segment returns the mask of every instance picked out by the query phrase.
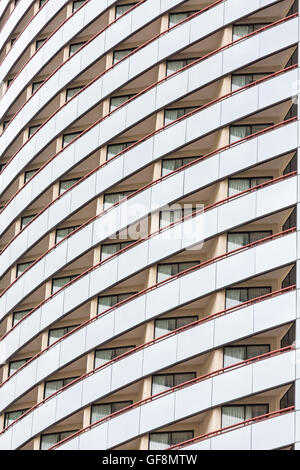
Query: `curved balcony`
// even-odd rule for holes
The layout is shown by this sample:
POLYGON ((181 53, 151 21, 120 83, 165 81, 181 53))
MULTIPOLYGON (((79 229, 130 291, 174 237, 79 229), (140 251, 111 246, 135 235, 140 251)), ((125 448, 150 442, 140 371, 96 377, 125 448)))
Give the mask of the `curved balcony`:
MULTIPOLYGON (((22 19, 29 9, 35 0, 23 0, 17 3, 0 31, 0 50, 2 50, 3 46, 10 36, 15 28, 22 19)), ((8 5, 6 4, 4 8, 8 5)))
MULTIPOLYGON (((259 82, 256 86, 248 86, 240 92, 229 95, 198 109, 194 112, 165 127, 141 140, 96 169, 46 207, 19 232, 9 244, 9 250, 3 249, 2 256, 4 266, 13 259, 17 259, 42 238, 47 233, 63 220, 102 192, 128 176, 145 165, 145 158, 153 162, 153 152, 157 160, 166 154, 179 147, 188 142, 195 140, 195 134, 199 137, 207 134, 213 130, 208 128, 215 126, 214 122, 219 122, 220 127, 238 119, 243 112, 240 108, 234 107, 235 99, 241 99, 242 94, 246 101, 251 101, 251 106, 260 109, 265 107, 269 100, 282 101, 283 96, 291 93, 285 82, 293 78, 297 70, 289 70, 283 74, 279 74, 259 82), (187 134, 183 137, 184 143, 180 139, 183 134, 187 134), (128 163, 129 158, 134 160, 128 163)), ((83 142, 88 146, 91 141, 86 139, 81 142, 79 141, 69 145, 68 149, 79 156, 83 142)), ((274 146, 274 142, 270 142, 270 148, 282 149, 285 144, 279 143, 279 147, 274 146)), ((114 230, 118 231, 122 227, 116 226, 114 230)), ((47 171, 53 171, 51 164, 47 171)), ((171 202, 169 197, 164 203, 171 202)), ((68 158, 65 152, 60 153, 68 158)))
POLYGON ((166 450, 178 450, 183 448, 186 450, 265 450, 279 449, 294 443, 296 434, 294 406, 285 409, 279 410, 271 413, 247 420, 236 425, 214 431, 172 447, 166 450))
MULTIPOLYGON (((169 56, 207 36, 223 26, 223 12, 225 24, 229 24, 243 16, 256 10, 249 0, 239 8, 235 6, 231 10, 231 0, 223 2, 217 2, 215 7, 207 9, 202 13, 200 12, 175 26, 144 44, 124 58, 103 74, 102 87, 102 94, 105 95, 107 89, 111 93, 120 87, 120 77, 126 77, 123 85, 154 65, 164 60, 169 56), (214 16, 214 22, 210 19, 214 16), (217 26, 215 23, 218 17, 217 26)), ((55 89, 55 94, 61 89, 65 87, 68 82, 77 75, 90 65, 87 61, 94 62, 97 58, 94 51, 99 51, 100 57, 108 40, 108 34, 112 33, 113 37, 117 34, 108 27, 105 34, 105 45, 103 35, 99 34, 96 39, 100 43, 96 44, 91 40, 65 63, 66 70, 61 67, 41 86, 33 96, 30 106, 36 110, 40 108, 44 98, 49 96, 46 88, 51 87, 51 90, 55 89), (42 95, 42 101, 39 100, 42 95)), ((0 181, 0 193, 2 193, 15 178, 22 168, 31 161, 37 150, 36 144, 43 147, 42 138, 43 126, 39 134, 40 139, 35 140, 34 135, 21 148, 17 154, 13 157, 2 171, 0 181)), ((88 103, 95 92, 93 86, 89 88, 89 96, 88 103)), ((136 7, 131 14, 140 16, 140 12, 136 7)), ((123 26, 127 32, 128 24, 125 17, 123 26)), ((81 106, 86 107, 86 98, 81 102, 81 106)), ((0 103, 0 116, 1 114, 1 104, 5 98, 5 94, 0 103)), ((115 37, 113 42, 109 42, 110 49, 115 41, 115 37)), ((8 91, 13 87, 13 81, 8 91)), ((100 86, 96 86, 97 93, 100 86)), ((268 0, 270 4, 275 2, 268 0)), ((44 139, 48 137, 46 132, 44 139)))
MULTIPOLYGON (((178 178, 178 174, 182 172, 185 176, 181 176, 189 183, 178 185, 178 193, 173 191, 166 201, 169 203, 217 181, 244 170, 254 164, 262 163, 270 159, 293 150, 297 148, 297 128, 296 117, 278 124, 247 138, 218 150, 200 158, 195 162, 175 171, 167 176, 159 179, 135 192, 132 197, 138 195, 156 185, 156 192, 162 192, 161 201, 165 201, 172 180, 178 178), (190 174, 195 175, 192 182, 190 174)), ((14 265, 27 246, 18 242, 18 236, 22 238, 24 234, 17 234, 3 250, 0 255, 0 276, 4 275, 10 267, 14 265)), ((82 254, 94 246, 95 241, 91 240, 84 245, 78 245, 77 255, 82 254)), ((66 243, 71 244, 76 243, 75 238, 77 231, 68 236, 66 243)), ((97 169, 81 181, 86 179, 89 186, 89 178, 92 178, 97 169)), ((81 227, 88 230, 88 224, 94 222, 94 218, 81 227)), ((52 250, 60 249, 60 244, 57 244, 52 250)), ((86 193, 88 199, 92 196, 86 193)), ((48 252, 41 256, 47 256, 48 252)), ((40 258, 35 262, 41 262, 40 258)), ((63 259, 57 259, 59 263, 63 259)), ((63 257, 65 263, 67 258, 63 257)), ((102 165, 99 170, 103 170, 102 165)))
MULTIPOLYGON (((110 136, 104 135, 105 140, 110 140, 134 125, 173 102, 241 68, 246 66, 256 60, 260 60, 264 57, 295 44, 298 36, 297 21, 296 14, 276 22, 235 41, 212 52, 179 71, 169 76, 141 92, 124 105, 105 116, 106 124, 109 128, 109 121, 112 121, 110 136), (248 48, 254 51, 251 57, 244 53, 246 39, 248 48), (128 117, 125 123, 123 115, 127 108, 128 117), (265 48, 266 42, 271 45, 265 48)), ((105 76, 115 73, 116 64, 85 87, 53 114, 47 120, 21 149, 21 155, 15 154, 15 158, 22 159, 22 155, 27 153, 26 145, 31 146, 32 153, 30 157, 32 159, 49 143, 57 137, 75 121, 104 99, 113 93, 115 85, 113 80, 103 91, 102 84, 105 76), (102 93, 95 93, 95 90, 102 90, 102 93), (36 140, 39 144, 35 144, 36 140)), ((26 106, 31 106, 31 99, 22 107, 22 117, 13 126, 14 118, 0 137, 0 153, 1 155, 34 116, 27 114, 26 106)), ((22 198, 22 206, 24 211, 26 201, 22 198)), ((134 62, 135 54, 127 58, 134 62)), ((16 196, 22 197, 22 190, 16 196)), ((124 83, 129 78, 123 76, 124 83)), ((34 111, 40 111, 37 106, 34 111)), ((50 179, 48 186, 52 183, 50 179)))
POLYGON ((0 82, 2 82, 16 62, 21 56, 34 39, 70 0, 57 0, 55 3, 47 1, 37 12, 25 27, 23 31, 17 37, 12 47, 2 61, 0 69, 0 82))
MULTIPOLYGON (((292 381, 294 376, 294 368, 295 352, 292 347, 288 347, 262 355, 204 375, 166 391, 143 400, 83 429, 55 446, 78 450, 89 449, 104 449, 114 447, 163 426, 197 414, 225 403, 283 385, 292 381), (195 396, 202 399, 195 400, 195 396), (242 380, 243 386, 239 386, 242 380)), ((107 380, 107 375, 93 384, 89 381, 90 374, 55 393, 50 397, 32 408, 0 434, 0 449, 16 449, 55 423, 78 411, 93 402, 102 398, 120 387, 120 380, 116 379, 114 368, 112 372, 110 393, 104 384, 107 380)), ((137 363, 137 368, 141 374, 143 367, 139 368, 137 363)), ((92 375, 95 381, 97 372, 92 375)), ((154 364, 153 373, 157 370, 154 364)))
MULTIPOLYGON (((197 273, 204 276, 208 274, 211 267, 216 268, 222 261, 222 256, 201 265, 194 271, 175 276, 166 282, 155 285, 135 295, 88 321, 37 355, 3 383, 0 389, 0 397, 1 409, 5 408, 28 390, 60 368, 98 346, 107 342, 129 330, 146 322, 177 306, 179 285, 183 286, 185 278, 187 282, 193 279, 197 273), (167 297, 163 305, 158 305, 159 296, 169 289, 168 295, 175 295, 175 299, 171 297, 167 297), (143 318, 140 313, 147 306, 143 318)), ((284 295, 272 298, 274 294, 264 296, 262 306, 250 302, 239 307, 221 312, 193 324, 196 328, 183 334, 183 342, 170 339, 171 343, 161 350, 158 341, 151 342, 158 354, 154 352, 161 369, 166 359, 170 365, 170 359, 166 350, 175 355, 172 362, 180 361, 181 353, 172 347, 177 344, 181 347, 180 351, 192 357, 204 351, 225 343, 239 338, 248 336, 258 331, 268 329, 275 325, 287 323, 295 318, 295 292, 290 292, 291 288, 281 291, 284 295), (250 308, 242 318, 235 311, 249 304, 250 308), (203 337, 202 341, 192 341, 193 337, 203 337), (224 321, 231 325, 231 328, 224 328, 224 321), (223 313, 234 313, 229 317, 223 313), (213 336, 211 327, 216 330, 213 336), (215 322, 207 324, 208 319, 215 322), (272 315, 267 307, 271 307, 272 315)), ((179 301, 179 305, 187 303, 209 294, 213 289, 206 286, 200 292, 194 293, 181 291, 183 300, 179 301)), ((19 340, 20 330, 15 336, 16 326, 8 336, 11 341, 19 340)), ((2 346, 3 355, 9 355, 7 349, 11 343, 2 341, 2 346)), ((225 255, 223 261, 228 261, 232 256, 225 255)), ((290 235, 286 235, 283 239, 292 241, 290 235)), ((258 249, 267 247, 265 243, 257 247, 258 249)), ((149 361, 153 354, 153 351, 149 351, 149 361)), ((34 323, 30 321, 29 329, 34 323)), ((265 254, 269 256, 269 249, 265 254)), ((226 287, 222 286, 217 289, 226 287)))
MULTIPOLYGON (((150 213, 164 206, 167 198, 168 202, 180 199, 198 188, 201 178, 206 176, 200 161, 200 165, 190 165, 160 179, 132 194, 128 199, 121 201, 108 210, 77 229, 35 261, 6 289, 1 293, 0 300, 5 307, 3 311, 2 318, 47 280, 51 278, 64 267, 86 252, 97 246, 108 237, 114 234, 121 220, 123 221, 122 229, 127 226, 127 216, 138 202, 143 201, 143 211, 130 218, 130 223, 136 222, 150 213), (110 227, 108 233, 106 227, 110 227)), ((124 263, 125 270, 121 268, 117 277, 118 282, 159 261, 163 258, 171 256, 196 243, 202 242, 228 230, 289 207, 296 203, 296 182, 295 173, 291 173, 215 203, 196 213, 193 218, 187 217, 170 226, 149 235, 133 243, 132 248, 127 255, 129 247, 120 253, 122 259, 137 255, 141 262, 134 266, 124 263), (253 199, 253 193, 256 189, 260 193, 257 197, 260 206, 251 213, 247 211, 241 213, 240 208, 241 204, 246 207, 253 199), (286 197, 274 197, 274 193, 279 195, 282 190, 286 197), (138 253, 144 250, 148 255, 147 259, 138 253), (159 251, 154 246, 158 241, 160 245, 159 251), (165 234, 168 229, 168 240, 165 239, 165 234)), ((105 271, 107 267, 107 261, 91 268, 85 274, 98 267, 105 271)), ((116 282, 115 277, 111 277, 111 284, 103 283, 103 289, 107 289, 116 282)), ((210 166, 211 173, 215 179, 214 171, 215 166, 210 166)), ((111 257, 110 263, 115 263, 115 257, 111 257)))

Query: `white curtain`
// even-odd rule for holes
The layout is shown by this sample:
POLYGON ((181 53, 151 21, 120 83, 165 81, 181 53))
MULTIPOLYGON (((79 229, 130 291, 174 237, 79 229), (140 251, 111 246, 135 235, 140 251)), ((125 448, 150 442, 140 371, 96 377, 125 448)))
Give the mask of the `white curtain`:
POLYGON ((170 446, 171 445, 170 438, 170 433, 152 433, 151 435, 150 433, 149 446, 149 450, 163 450, 170 446))
POLYGON ((115 51, 114 53, 113 60, 114 64, 116 63, 128 55, 133 50, 131 49, 125 49, 127 50, 123 50, 115 51))
POLYGON ((230 126, 230 143, 233 143, 238 141, 242 139, 251 133, 250 126, 230 126))
POLYGON ((160 214, 160 228, 163 228, 178 220, 179 220, 182 218, 183 214, 181 209, 177 209, 179 210, 171 210, 161 211, 160 214))
POLYGON ((110 101, 110 111, 112 111, 121 105, 129 99, 129 95, 125 96, 112 97, 110 101))
POLYGON ((80 91, 83 87, 81 85, 80 87, 76 87, 68 89, 67 88, 66 99, 67 101, 80 91))
POLYGON ((107 148, 107 160, 109 160, 113 157, 118 154, 127 147, 127 144, 125 143, 119 143, 121 144, 116 144, 108 145, 107 148))
POLYGON ((164 117, 164 124, 166 125, 173 122, 180 117, 182 117, 185 113, 184 108, 179 108, 181 109, 171 109, 165 110, 164 117))
POLYGON ((167 333, 176 329, 176 320, 174 319, 169 319, 165 318, 167 319, 162 319, 156 320, 155 325, 155 338, 162 336, 167 333))
POLYGON ((63 136, 63 147, 64 147, 69 143, 73 141, 79 134, 80 136, 80 132, 76 132, 78 133, 67 134, 63 136))
POLYGON ((5 413, 5 423, 4 427, 6 427, 8 426, 14 421, 24 414, 25 410, 17 410, 19 411, 8 412, 10 413, 5 413))
POLYGON ((40 446, 41 450, 46 450, 48 449, 59 441, 59 433, 51 433, 53 434, 42 435, 41 438, 41 444, 40 446))
POLYGON ((246 348, 241 346, 241 347, 235 346, 237 347, 225 347, 224 350, 224 368, 242 361, 246 359, 246 348))
POLYGON ((186 63, 186 61, 182 60, 173 60, 167 62, 167 73, 166 71, 167 76, 168 76, 184 67, 186 63))
POLYGON ((253 30, 253 26, 251 25, 234 25, 233 28, 233 36, 232 40, 234 41, 252 32, 253 30))
POLYGON ((247 245, 249 242, 249 237, 248 233, 228 233, 227 246, 227 251, 229 252, 239 248, 240 247, 247 245))
POLYGON ((69 282, 70 282, 71 278, 70 276, 61 278, 53 279, 52 282, 52 294, 53 294, 58 291, 58 290, 64 286, 69 282))
POLYGON ((134 4, 129 4, 127 5, 121 5, 116 7, 116 14, 115 18, 117 19, 118 18, 125 13, 130 9, 132 8, 134 4))
POLYGON ((31 311, 29 310, 25 310, 23 311, 15 312, 13 315, 13 326, 19 321, 28 313, 31 311))
POLYGON ((76 227, 67 227, 69 228, 61 229, 57 229, 56 234, 56 243, 57 243, 68 235, 74 231, 76 227))
POLYGON ((111 404, 102 404, 100 405, 93 405, 92 408, 91 419, 91 423, 93 423, 102 419, 111 414, 111 404))
POLYGON ((103 245, 101 247, 101 261, 103 261, 119 251, 121 248, 121 244, 119 243, 115 243, 117 244, 103 245))
POLYGON ((250 188, 250 180, 245 178, 235 178, 233 179, 229 179, 228 194, 228 196, 232 196, 237 194, 250 188))
POLYGON ((247 300, 247 291, 248 290, 240 288, 242 289, 228 289, 226 292, 226 308, 230 308, 238 305, 243 302, 247 300))
POLYGON ((96 368, 104 364, 112 359, 113 359, 113 355, 114 351, 113 349, 108 349, 104 350, 100 350, 96 351, 95 356, 95 368, 96 368))
POLYGON ((244 406, 225 406, 223 407, 222 408, 222 424, 221 426, 222 428, 236 424, 245 420, 245 411, 244 406))
POLYGON ((60 184, 59 194, 62 194, 68 189, 75 184, 78 180, 78 177, 77 179, 73 179, 64 181, 63 180, 60 184))
POLYGON ((50 330, 49 335, 48 344, 50 345, 52 344, 60 338, 66 334, 66 329, 64 328, 56 328, 52 330, 50 330))
POLYGON ((189 17, 189 13, 187 12, 183 13, 170 13, 169 16, 169 28, 170 28, 175 25, 182 21, 188 17, 189 17))
POLYGON ((252 79, 252 75, 232 75, 232 91, 234 91, 245 86, 250 83, 251 83, 252 79))
POLYGON ((46 398, 54 393, 58 390, 63 387, 63 380, 56 380, 54 381, 50 381, 45 383, 44 398, 46 398))
POLYGON ((152 395, 154 395, 164 391, 170 388, 174 385, 173 380, 173 375, 154 375, 152 379, 152 395))
POLYGON ((158 265, 157 272, 157 282, 160 282, 166 279, 167 279, 173 275, 173 265, 171 264, 166 264, 162 265, 158 265))
POLYGON ((23 360, 13 361, 9 363, 9 375, 11 375, 17 370, 24 365, 27 361, 26 359, 23 360))

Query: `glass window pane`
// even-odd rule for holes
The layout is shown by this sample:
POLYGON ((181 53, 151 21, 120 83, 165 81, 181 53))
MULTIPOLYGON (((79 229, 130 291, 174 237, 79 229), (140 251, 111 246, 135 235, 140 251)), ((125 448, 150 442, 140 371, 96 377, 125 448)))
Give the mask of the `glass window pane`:
POLYGON ((228 233, 227 238, 227 251, 229 252, 239 248, 248 244, 249 242, 249 234, 245 232, 246 233, 228 233))
POLYGON ((246 359, 247 359, 246 354, 246 347, 242 346, 234 346, 232 347, 225 347, 224 350, 224 367, 227 367, 240 362, 246 359))
POLYGON ((51 381, 45 382, 44 394, 44 398, 47 398, 58 390, 63 387, 63 380, 53 380, 55 381, 51 381))
POLYGON ((240 288, 242 289, 227 289, 226 292, 226 309, 229 308, 236 306, 248 300, 247 289, 240 288))
POLYGON ((251 134, 251 130, 250 126, 230 126, 230 143, 233 143, 238 141, 246 137, 251 134))
POLYGON ((262 232, 257 231, 255 232, 250 232, 249 237, 249 243, 253 243, 267 237, 272 235, 272 231, 260 231, 262 232))
POLYGON ((66 277, 53 279, 52 282, 52 294, 54 294, 56 292, 71 281, 71 277, 69 276, 66 277))
POLYGON ((166 264, 162 265, 158 265, 157 270, 157 282, 160 282, 165 280, 172 276, 174 271, 174 268, 172 264, 166 264))
POLYGON ((71 142, 82 133, 80 132, 75 132, 77 133, 72 133, 63 135, 63 147, 64 147, 71 142))
POLYGON ((233 33, 232 40, 234 41, 249 34, 254 31, 253 25, 233 25, 233 33))
POLYGON ((33 126, 29 127, 28 134, 28 138, 29 138, 39 129, 40 125, 35 125, 37 126, 33 126))
POLYGON ((73 227, 71 227, 59 229, 56 230, 56 237, 55 242, 56 244, 60 242, 60 241, 66 237, 71 233, 79 227, 77 226, 73 227))
POLYGON ((40 449, 42 450, 46 450, 58 442, 59 442, 59 433, 54 433, 50 434, 44 435, 41 436, 41 440, 40 449))
POLYGON ((91 423, 94 423, 102 419, 111 414, 111 404, 102 404, 100 405, 94 405, 92 406, 91 415, 91 423))
POLYGON ((188 12, 185 12, 181 13, 170 13, 169 16, 169 28, 170 28, 175 25, 182 21, 190 16, 190 13, 188 12))
POLYGON ((267 354, 270 350, 270 346, 268 345, 250 345, 252 346, 247 346, 247 355, 246 359, 251 359, 251 358, 265 354, 267 354))
POLYGON ((136 3, 133 3, 131 4, 116 6, 116 11, 115 16, 116 20, 118 18, 132 8, 135 4, 136 3))
POLYGON ((245 86, 249 84, 253 81, 253 76, 250 74, 243 74, 245 75, 239 74, 241 75, 232 75, 232 91, 234 91, 245 86))
POLYGON ((67 101, 79 92, 83 87, 84 86, 77 86, 79 87, 70 88, 66 90, 66 101, 67 101))
POLYGON ((21 218, 21 229, 22 229, 35 217, 35 213, 34 215, 26 216, 21 218))
POLYGON ((43 81, 38 81, 40 82, 36 82, 32 84, 32 94, 36 92, 34 91, 37 91, 43 83, 43 81))
POLYGON ((171 374, 167 374, 165 375, 154 375, 152 378, 152 395, 154 395, 162 392, 174 386, 174 376, 171 374))
POLYGON ((166 74, 168 76, 181 69, 186 65, 186 61, 184 60, 170 60, 172 61, 167 61, 166 74))
POLYGON ((24 271, 30 267, 33 262, 34 261, 29 261, 31 262, 22 263, 17 265, 17 270, 16 277, 19 277, 24 271))
POLYGON ((73 1, 73 12, 74 12, 78 9, 79 9, 82 4, 85 3, 86 0, 80 0, 78 1, 73 1))
POLYGON ((245 420, 245 411, 244 406, 226 406, 222 407, 222 423, 221 427, 223 428, 229 426, 231 426, 245 420))
POLYGON ((175 445, 185 441, 193 438, 194 436, 192 431, 181 431, 183 432, 177 431, 179 432, 172 432, 171 435, 171 445, 175 445))
POLYGON ((24 360, 11 361, 9 364, 9 376, 11 375, 21 367, 29 360, 27 359, 22 359, 24 360))
POLYGON ((25 172, 24 179, 24 183, 25 183, 31 178, 33 177, 31 176, 35 176, 34 175, 38 170, 36 169, 34 170, 32 170, 25 172))
POLYGON ((249 189, 250 187, 250 180, 246 178, 240 178, 242 179, 235 178, 233 179, 229 179, 228 184, 228 197, 233 196, 249 189))
POLYGON ((133 51, 135 49, 126 49, 124 50, 114 51, 113 56, 113 61, 114 65, 116 63, 125 57, 133 51))
POLYGON ((69 50, 69 56, 71 56, 82 47, 85 43, 86 42, 80 42, 82 43, 71 44, 69 50))
POLYGON ((183 217, 182 209, 177 209, 179 210, 171 210, 161 211, 160 214, 160 228, 163 228, 179 220, 183 217))
POLYGON ((249 288, 249 300, 265 295, 270 293, 271 292, 271 288, 269 287, 259 287, 255 288, 249 288))
POLYGON ((254 418, 268 413, 269 412, 269 408, 268 405, 247 405, 246 407, 245 420, 254 418))
POLYGON ((160 319, 156 320, 155 325, 155 338, 162 336, 176 329, 176 321, 175 317, 174 319, 164 318, 166 319, 160 319))
POLYGON ((17 323, 28 314, 31 310, 27 310, 15 312, 13 314, 13 326, 17 323))
POLYGON ((173 122, 184 115, 185 113, 185 109, 183 108, 179 108, 181 109, 166 109, 164 113, 164 123, 165 125, 169 124, 173 122))
POLYGON ((6 413, 5 412, 5 417, 4 428, 8 426, 17 419, 21 416, 27 411, 25 410, 16 410, 18 411, 14 411, 6 413))
POLYGON ((62 194, 72 186, 78 181, 79 181, 79 178, 75 178, 70 180, 62 181, 60 182, 59 191, 60 196, 62 194))
POLYGON ((171 445, 171 440, 170 433, 151 433, 149 437, 149 450, 161 450, 165 449, 171 445))
POLYGON ((134 142, 125 142, 127 143, 114 144, 108 145, 107 148, 107 160, 109 160, 113 157, 121 152, 130 146, 134 142))

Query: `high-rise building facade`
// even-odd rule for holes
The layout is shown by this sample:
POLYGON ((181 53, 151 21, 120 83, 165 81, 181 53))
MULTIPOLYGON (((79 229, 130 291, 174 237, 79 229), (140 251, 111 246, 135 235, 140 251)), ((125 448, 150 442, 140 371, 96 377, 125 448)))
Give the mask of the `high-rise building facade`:
POLYGON ((300 32, 298 1, 288 0, 120 0, 0 0, 0 337, 0 449, 45 450, 113 449, 117 450, 214 449, 300 449, 300 321, 298 261, 300 256, 297 209, 300 192, 298 170, 298 99, 299 89, 298 46, 300 32))

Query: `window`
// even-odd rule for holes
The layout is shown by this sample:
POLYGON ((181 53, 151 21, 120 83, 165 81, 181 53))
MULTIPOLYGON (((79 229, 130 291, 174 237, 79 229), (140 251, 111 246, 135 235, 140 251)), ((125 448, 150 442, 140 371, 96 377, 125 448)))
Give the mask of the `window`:
POLYGON ((109 160, 113 157, 121 152, 127 148, 135 142, 126 142, 124 143, 115 144, 109 145, 107 147, 107 155, 106 159, 109 160))
POLYGON ((285 288, 296 284, 296 268, 295 264, 291 270, 290 270, 288 274, 284 279, 282 282, 282 288, 285 288))
POLYGON ((13 80, 14 79, 8 79, 7 82, 7 87, 8 89, 11 84, 13 80))
POLYGON ((46 39, 39 39, 41 40, 37 40, 36 43, 36 51, 45 43, 46 39))
POLYGON ((185 107, 187 108, 182 108, 166 109, 164 112, 164 125, 166 125, 171 123, 183 116, 196 109, 198 108, 196 107, 185 107))
POLYGON ((254 134, 263 130, 273 125, 272 123, 265 123, 267 124, 247 125, 238 125, 230 126, 230 143, 233 143, 238 141, 250 135, 254 134))
POLYGON ((66 191, 76 183, 76 182, 80 180, 80 178, 73 178, 73 179, 62 181, 60 182, 59 187, 59 195, 63 194, 66 191))
POLYGON ((129 54, 135 49, 133 48, 129 49, 119 50, 113 52, 113 64, 117 63, 129 54))
POLYGON ((100 367, 100 366, 129 351, 135 348, 135 346, 129 346, 125 347, 114 348, 98 350, 95 351, 95 355, 94 368, 100 367))
POLYGON ((172 60, 168 60, 166 64, 166 76, 168 76, 172 74, 186 66, 191 63, 198 59, 196 58, 192 58, 190 59, 172 60))
POLYGON ((18 278, 25 270, 29 268, 34 261, 31 261, 29 262, 17 264, 16 278, 18 278))
POLYGON ((113 255, 119 251, 134 242, 123 242, 121 243, 116 243, 112 244, 104 245, 101 246, 101 261, 103 261, 113 255))
POLYGON ((18 311, 13 313, 13 327, 16 324, 23 318, 31 311, 29 308, 28 310, 18 311))
POLYGON ((189 12, 171 13, 169 13, 169 28, 177 24, 194 14, 197 11, 191 11, 189 12))
POLYGON ((39 129, 40 125, 37 125, 29 127, 28 132, 28 138, 29 138, 39 129))
POLYGON ((10 41, 10 46, 12 47, 17 38, 12 38, 10 41))
POLYGON ((10 376, 15 372, 27 362, 28 362, 29 358, 25 358, 27 359, 18 360, 9 362, 9 373, 8 375, 10 376))
POLYGON ((32 94, 36 92, 34 91, 37 91, 43 83, 43 81, 38 81, 40 82, 36 82, 32 84, 32 94))
POLYGON ((192 372, 188 373, 165 374, 152 375, 152 390, 151 394, 154 395, 160 393, 173 387, 194 379, 196 376, 196 372, 192 372))
POLYGON ((37 214, 32 214, 34 215, 25 216, 21 218, 21 227, 20 225, 21 231, 36 215, 37 214))
POLYGON ((45 4, 47 0, 40 0, 39 5, 40 8, 45 4))
POLYGON ((234 41, 239 39, 243 37, 268 25, 268 23, 259 23, 257 24, 249 24, 237 25, 233 25, 233 31, 232 40, 234 41))
POLYGON ((175 445, 188 440, 193 439, 194 435, 194 431, 177 431, 173 432, 163 432, 151 433, 149 436, 149 450, 163 450, 173 445, 175 445))
POLYGON ((3 130, 6 129, 6 128, 8 125, 10 121, 11 120, 7 120, 3 122, 3 130))
POLYGON ((72 430, 74 431, 68 431, 57 433, 45 434, 41 435, 40 448, 40 450, 46 450, 50 448, 52 446, 64 439, 76 432, 76 430, 72 430))
POLYGON ((222 406, 222 422, 221 426, 222 428, 236 424, 246 420, 254 418, 269 413, 269 404, 260 404, 258 405, 242 405, 222 406))
POLYGON ((264 183, 268 181, 272 180, 272 176, 266 176, 268 177, 264 177, 242 178, 230 178, 228 182, 228 197, 233 196, 254 187, 264 183))
POLYGON ((255 298, 271 293, 271 287, 251 287, 247 288, 238 288, 226 289, 226 302, 225 300, 226 309, 236 306, 240 304, 248 301, 255 298))
POLYGON ((104 197, 104 210, 108 209, 109 208, 115 204, 119 202, 123 199, 128 197, 134 190, 130 191, 128 191, 117 193, 105 194, 104 197))
POLYGON ((247 85, 265 77, 269 74, 267 73, 258 73, 256 74, 236 74, 232 75, 231 89, 234 91, 247 85))
POLYGON ((124 402, 107 403, 96 405, 92 405, 91 410, 91 424, 101 420, 102 419, 125 408, 129 406, 134 402, 131 401, 122 401, 124 402))
POLYGON ((125 95, 113 97, 110 98, 110 112, 117 108, 134 96, 136 95, 132 94, 129 94, 131 95, 125 95))
POLYGON ((116 6, 115 18, 117 19, 118 18, 131 9, 137 3, 132 3, 124 5, 116 6))
POLYGON ((296 226, 297 222, 297 218, 296 209, 294 208, 292 212, 288 218, 287 219, 283 226, 283 231, 284 231, 296 226))
POLYGON ((76 138, 83 132, 81 131, 77 132, 76 132, 68 134, 63 135, 63 147, 64 147, 71 142, 76 138))
POLYGON ((293 344, 295 340, 295 323, 293 323, 293 324, 289 329, 286 334, 282 337, 281 342, 281 348, 284 348, 293 344))
POLYGON ((185 317, 169 318, 164 318, 155 320, 155 325, 154 338, 157 338, 177 329, 187 325, 194 322, 198 320, 198 316, 189 316, 185 317))
POLYGON ((98 299, 98 314, 99 314, 105 311, 110 308, 135 294, 136 293, 123 293, 125 294, 121 294, 106 296, 99 296, 98 299))
POLYGON ((283 396, 280 401, 280 409, 284 409, 290 407, 290 406, 294 406, 295 402, 295 388, 294 383, 289 389, 283 396))
POLYGON ((48 397, 54 393, 58 390, 75 380, 78 377, 70 377, 72 378, 68 378, 56 380, 47 381, 45 382, 44 393, 44 399, 48 397))
POLYGON ((283 175, 285 175, 292 172, 297 170, 297 153, 295 153, 295 154, 291 160, 289 162, 285 168, 283 172, 283 175))
POLYGON ((66 101, 67 101, 75 95, 82 89, 83 89, 83 86, 80 86, 76 87, 70 88, 66 90, 66 101))
POLYGON ((196 266, 201 262, 199 261, 196 261, 192 262, 185 262, 177 263, 161 264, 157 265, 157 281, 158 283, 167 279, 194 266, 196 266))
POLYGON ((70 332, 78 326, 79 325, 72 325, 74 326, 70 326, 52 329, 49 330, 48 339, 48 346, 49 346, 59 339, 65 335, 70 332))
POLYGON ((82 0, 78 1, 73 1, 73 13, 78 9, 84 4, 86 0, 82 0))
POLYGON ((25 183, 31 178, 33 178, 31 177, 35 175, 34 174, 39 170, 37 169, 33 169, 35 170, 26 171, 24 175, 24 183, 25 183))
POLYGON ((200 158, 200 156, 196 156, 194 157, 189 157, 172 159, 168 159, 162 160, 162 171, 161 175, 163 176, 168 174, 187 164, 192 162, 200 158))
POLYGON ((231 365, 236 364, 245 360, 268 353, 270 350, 270 345, 265 344, 263 345, 251 345, 245 346, 241 345, 237 346, 224 347, 223 366, 227 367, 231 365))
POLYGON ((227 236, 227 250, 228 252, 232 251, 241 247, 257 241, 272 235, 272 231, 254 231, 252 232, 238 232, 228 233, 227 236))
POLYGON ((191 208, 185 208, 173 210, 170 210, 160 211, 160 228, 163 228, 183 218, 183 217, 187 217, 188 215, 193 214, 196 210, 196 208, 189 207, 191 208))
POLYGON ((11 424, 13 422, 24 414, 28 409, 27 407, 27 409, 19 410, 5 413, 4 424, 4 428, 5 428, 11 424))
POLYGON ((52 294, 56 293, 59 290, 74 279, 79 275, 77 274, 78 275, 67 276, 59 278, 53 279, 52 282, 52 294))
POLYGON ((59 229, 56 230, 55 244, 59 243, 60 241, 66 237, 80 226, 72 226, 74 227, 70 227, 59 229))
POLYGON ((79 42, 81 43, 72 44, 70 45, 69 50, 69 57, 70 57, 82 47, 85 43, 86 42, 79 42))

